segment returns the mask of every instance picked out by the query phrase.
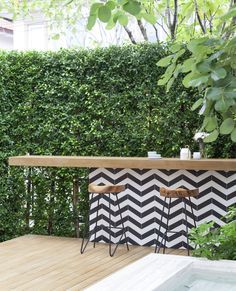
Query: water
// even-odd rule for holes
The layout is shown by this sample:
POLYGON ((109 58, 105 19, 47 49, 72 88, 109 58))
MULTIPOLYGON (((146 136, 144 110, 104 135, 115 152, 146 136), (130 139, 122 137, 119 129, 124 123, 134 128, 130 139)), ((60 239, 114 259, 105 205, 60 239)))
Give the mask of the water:
POLYGON ((224 272, 201 271, 197 270, 192 270, 188 272, 185 272, 185 276, 179 276, 182 278, 174 278, 170 280, 171 286, 166 290, 171 291, 236 291, 236 278, 235 274, 231 274, 224 272))

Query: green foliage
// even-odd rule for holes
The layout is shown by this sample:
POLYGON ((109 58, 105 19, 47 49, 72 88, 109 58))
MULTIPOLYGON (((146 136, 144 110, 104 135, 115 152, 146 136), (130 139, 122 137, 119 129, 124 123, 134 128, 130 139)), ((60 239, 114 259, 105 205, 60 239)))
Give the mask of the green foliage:
POLYGON ((187 88, 191 87, 199 89, 199 100, 192 106, 193 111, 201 106, 199 113, 205 117, 201 130, 209 131, 210 135, 205 140, 205 142, 212 142, 218 137, 219 133, 231 135, 231 140, 235 142, 236 116, 236 68, 235 64, 236 52, 235 54, 236 36, 228 40, 214 39, 205 37, 191 41, 187 46, 187 49, 191 54, 187 60, 184 61, 178 57, 180 56, 186 48, 180 45, 175 52, 159 61, 157 65, 167 67, 165 73, 162 77, 161 81, 159 81, 159 85, 163 85, 167 84, 167 91, 169 88, 168 83, 173 81, 176 77, 175 71, 186 74, 183 80, 183 85, 187 88), (210 127, 208 122, 204 121, 214 120, 210 127))
POLYGON ((91 5, 87 25, 87 29, 91 30, 95 24, 97 19, 101 20, 103 22, 107 23, 107 28, 109 29, 113 28, 118 21, 121 25, 126 26, 128 23, 128 16, 133 16, 139 19, 144 19, 148 22, 152 24, 156 24, 156 17, 153 10, 154 1, 148 1, 144 0, 140 1, 132 0, 111 0, 104 2, 96 2, 91 5))
POLYGON ((169 1, 163 0, 156 1, 152 0, 108 0, 104 1, 100 0, 91 5, 89 18, 88 19, 87 27, 90 31, 98 18, 101 20, 98 13, 101 6, 106 7, 106 21, 108 24, 106 28, 110 29, 114 27, 120 18, 127 20, 123 22, 119 21, 120 24, 126 26, 131 18, 135 18, 139 20, 143 20, 155 26, 157 31, 161 31, 165 34, 167 39, 176 39, 179 41, 188 41, 202 35, 214 35, 228 26, 227 21, 234 15, 233 8, 230 12, 226 13, 232 5, 231 1, 223 0, 200 0, 196 1, 188 0, 169 1), (222 23, 221 16, 225 14, 223 25, 222 23))
MULTIPOLYGON (((194 150, 198 150, 198 146, 193 140, 193 136, 199 125, 198 118, 190 109, 195 101, 196 90, 183 88, 180 75, 168 93, 156 82, 164 72, 162 68, 157 67, 156 63, 168 54, 165 48, 152 44, 91 50, 62 50, 58 52, 20 52, 0 53, 0 99, 1 104, 0 137, 0 239, 3 240, 29 232, 47 234, 75 236, 75 226, 79 216, 83 217, 87 207, 87 170, 77 169, 69 169, 37 168, 33 169, 13 167, 8 167, 6 159, 10 156, 25 155, 26 153, 42 155, 94 155, 117 156, 146 156, 147 151, 154 149, 167 157, 178 156, 180 148, 187 144, 194 150), (81 185, 81 193, 76 195, 73 191, 76 181, 81 185), (78 200, 78 207, 71 203, 78 200)), ((221 139, 207 148, 209 157, 235 157, 235 149, 226 134, 221 139)))
POLYGON ((226 224, 220 227, 214 227, 214 223, 212 222, 202 224, 196 228, 191 230, 190 237, 191 241, 197 245, 197 248, 193 251, 193 255, 200 257, 206 257, 209 259, 225 259, 236 260, 236 251, 235 247, 236 243, 236 208, 231 207, 229 210, 226 216, 225 215, 226 224))
POLYGON ((159 41, 159 35, 165 35, 167 39, 182 41, 188 41, 202 35, 214 35, 220 31, 226 30, 233 25, 228 23, 235 14, 235 8, 229 11, 229 7, 233 5, 233 1, 223 0, 196 0, 198 1, 188 0, 169 1, 163 0, 107 0, 51 0, 17 1, 1 0, 0 10, 9 13, 15 19, 34 18, 39 11, 44 15, 50 32, 49 34, 56 34, 52 37, 57 40, 60 34, 65 34, 69 31, 74 33, 78 31, 79 24, 78 21, 83 19, 88 16, 84 11, 90 6, 90 11, 87 23, 87 27, 90 31, 98 20, 107 24, 105 28, 110 29, 115 27, 117 23, 127 27, 129 20, 133 19, 132 23, 129 28, 134 35, 135 30, 139 28, 136 20, 147 22, 154 26, 156 33, 156 40, 159 41))
POLYGON ((236 139, 236 67, 235 63, 236 57, 236 41, 235 30, 236 24, 235 20, 236 14, 235 6, 232 2, 229 12, 220 20, 221 28, 216 35, 217 37, 207 36, 191 40, 187 45, 175 43, 169 50, 173 53, 157 62, 159 66, 167 68, 161 79, 158 83, 160 85, 166 85, 166 90, 169 90, 179 73, 185 74, 183 81, 183 85, 187 88, 198 88, 199 94, 199 99, 192 105, 192 110, 195 110, 201 106, 199 114, 204 116, 203 124, 200 131, 205 130, 211 133, 204 140, 205 143, 213 142, 218 138, 219 134, 229 135, 234 143, 236 139), (179 57, 186 51, 190 53, 190 57, 184 60, 179 57))

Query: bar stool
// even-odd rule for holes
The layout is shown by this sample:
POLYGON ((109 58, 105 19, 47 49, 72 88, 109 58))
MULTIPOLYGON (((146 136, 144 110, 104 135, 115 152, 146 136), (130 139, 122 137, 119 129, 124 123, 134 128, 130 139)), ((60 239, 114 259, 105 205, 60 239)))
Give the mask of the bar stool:
POLYGON ((160 189, 160 195, 164 197, 165 197, 162 211, 160 223, 157 238, 155 249, 155 253, 160 251, 161 246, 163 245, 163 253, 165 253, 167 236, 167 233, 180 233, 180 232, 184 233, 184 231, 171 231, 169 228, 169 222, 170 214, 171 202, 172 198, 180 198, 184 204, 184 209, 185 219, 186 229, 187 247, 188 257, 190 253, 190 249, 188 235, 188 223, 186 206, 186 202, 187 198, 188 198, 191 210, 193 222, 194 222, 194 226, 196 227, 196 220, 193 211, 193 207, 191 199, 191 197, 197 197, 199 193, 199 189, 195 189, 191 190, 180 188, 174 189, 169 189, 162 187, 160 189), (159 248, 158 245, 160 234, 161 226, 164 214, 165 207, 167 198, 169 198, 169 201, 167 205, 167 223, 165 232, 159 245, 159 248), (164 245, 163 243, 162 245, 163 241, 164 239, 164 245), (158 246, 158 251, 157 249, 158 246))
MULTIPOLYGON (((125 185, 106 185, 100 186, 93 184, 89 184, 88 190, 92 195, 92 199, 90 200, 89 213, 91 209, 91 200, 93 199, 94 195, 95 194, 99 194, 98 199, 96 215, 95 226, 92 232, 89 228, 89 235, 85 244, 85 234, 83 237, 80 253, 83 254, 90 240, 93 231, 95 236, 94 239, 93 247, 95 247, 96 242, 96 238, 98 226, 97 224, 98 222, 99 206, 100 202, 100 198, 104 195, 108 195, 109 199, 109 225, 107 226, 102 226, 103 230, 105 228, 109 230, 109 255, 112 257, 115 253, 124 235, 127 248, 128 251, 129 249, 128 242, 126 234, 126 230, 124 226, 124 221, 121 212, 118 196, 119 193, 125 190, 125 185), (111 219, 111 195, 115 195, 113 196, 116 197, 116 203, 118 207, 119 213, 121 220, 122 227, 117 227, 111 219), (115 244, 115 248, 112 252, 111 229, 121 229, 122 233, 118 243, 115 244)), ((90 225, 90 222, 88 218, 88 222, 90 225)))

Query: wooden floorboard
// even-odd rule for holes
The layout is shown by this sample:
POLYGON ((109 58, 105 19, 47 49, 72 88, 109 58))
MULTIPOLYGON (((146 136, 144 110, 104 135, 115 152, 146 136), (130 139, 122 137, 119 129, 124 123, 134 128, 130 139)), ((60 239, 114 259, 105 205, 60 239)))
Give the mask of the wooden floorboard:
MULTIPOLYGON (((21 237, 7 241, 0 244, 0 290, 74 290, 82 290, 90 285, 150 253, 155 250, 150 247, 130 246, 130 252, 123 246, 119 246, 114 257, 111 258, 108 253, 108 246, 105 244, 97 244, 95 249, 90 244, 83 255, 80 254, 80 246, 81 242, 79 239, 31 235, 21 237)), ((167 250, 167 253, 182 255, 187 253, 183 250, 167 250)))

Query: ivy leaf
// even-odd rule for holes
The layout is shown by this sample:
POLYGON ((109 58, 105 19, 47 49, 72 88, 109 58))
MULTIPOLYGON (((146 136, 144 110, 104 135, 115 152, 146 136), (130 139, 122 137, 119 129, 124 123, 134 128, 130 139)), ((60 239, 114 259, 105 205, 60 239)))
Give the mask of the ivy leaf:
POLYGON ((223 50, 220 50, 218 51, 213 54, 206 60, 211 61, 212 61, 219 58, 224 52, 223 50))
POLYGON ((166 90, 168 93, 170 89, 173 84, 173 83, 175 80, 175 78, 173 77, 168 81, 166 90))
POLYGON ((123 15, 119 15, 118 19, 119 23, 123 26, 126 26, 128 23, 128 19, 127 15, 121 14, 123 15))
POLYGON ((192 69, 194 65, 194 60, 193 58, 189 58, 191 59, 187 59, 186 62, 185 60, 182 66, 182 72, 185 73, 190 72, 192 69))
POLYGON ((140 13, 141 9, 140 3, 138 1, 134 1, 130 0, 130 1, 124 4, 123 7, 124 10, 134 16, 138 15, 140 13))
POLYGON ((209 77, 208 78, 208 74, 207 76, 202 75, 204 76, 199 76, 199 77, 195 79, 191 79, 189 82, 189 86, 193 87, 197 87, 201 85, 202 84, 206 83, 207 82, 209 77))
POLYGON ((104 6, 99 7, 98 12, 98 17, 101 21, 106 23, 110 20, 111 16, 111 11, 108 7, 104 5, 104 6))
POLYGON ((165 57, 158 61, 157 64, 158 66, 163 67, 168 67, 166 66, 170 65, 170 61, 172 60, 173 56, 171 55, 166 57, 165 57))
POLYGON ((164 77, 170 79, 172 75, 176 68, 176 65, 174 64, 172 64, 168 66, 165 72, 164 77))
POLYGON ((97 17, 95 15, 91 15, 88 17, 87 28, 89 30, 91 30, 95 24, 96 22, 97 17))
POLYGON ((145 20, 151 24, 153 24, 153 26, 156 22, 156 17, 155 16, 151 14, 143 13, 142 15, 145 20))
POLYGON ((223 89, 220 87, 211 87, 213 88, 208 88, 206 92, 206 98, 210 100, 216 101, 221 97, 223 93, 223 89))
POLYGON ((218 138, 219 134, 218 130, 215 129, 214 131, 209 134, 209 136, 205 137, 203 141, 205 142, 203 143, 210 143, 214 141, 218 138))
POLYGON ((234 129, 235 123, 233 119, 232 118, 228 118, 224 120, 220 127, 220 133, 223 134, 230 134, 234 129))
POLYGON ((114 28, 116 24, 113 19, 112 17, 111 17, 106 26, 106 29, 110 30, 110 29, 114 28))
POLYGON ((217 80, 224 79, 226 77, 227 73, 225 69, 223 68, 217 68, 211 72, 211 78, 215 81, 219 81, 217 80))
POLYGON ((183 84, 186 88, 190 87, 189 83, 192 79, 194 75, 191 71, 190 73, 185 76, 182 82, 183 84))
POLYGON ((228 98, 235 98, 236 100, 236 89, 234 88, 230 88, 230 87, 224 90, 224 96, 228 98))
POLYGON ((171 52, 174 53, 178 52, 181 48, 182 46, 179 44, 175 44, 171 46, 170 49, 171 52))
POLYGON ((206 122, 205 129, 209 132, 214 131, 212 130, 216 129, 217 125, 218 125, 217 120, 218 119, 214 116, 210 117, 206 117, 206 122))
POLYGON ((122 15, 124 15, 121 11, 117 11, 113 16, 113 22, 116 23, 117 22, 119 17, 122 15))
POLYGON ((234 128, 234 129, 231 133, 231 140, 236 143, 236 128, 234 128))
POLYGON ((196 65, 196 69, 201 73, 207 73, 211 71, 210 64, 210 63, 206 61, 202 61, 204 62, 201 62, 196 65))
POLYGON ((163 78, 158 80, 158 85, 161 86, 165 85, 169 80, 170 79, 165 77, 163 78))
POLYGON ((192 111, 196 110, 199 106, 203 104, 203 98, 200 98, 192 105, 191 109, 192 111))
POLYGON ((199 54, 205 54, 206 52, 206 47, 204 45, 200 45, 201 42, 203 42, 203 39, 197 39, 199 40, 194 40, 190 42, 187 46, 190 51, 194 54, 198 55, 199 54))
POLYGON ((215 110, 222 113, 222 112, 226 112, 230 106, 230 104, 223 98, 222 98, 216 102, 215 105, 215 110))
POLYGON ((90 15, 94 15, 97 14, 99 6, 100 7, 104 5, 101 3, 96 3, 92 4, 92 5, 90 9, 90 15))
POLYGON ((180 56, 181 56, 185 53, 185 49, 182 49, 178 51, 175 55, 173 59, 173 62, 176 62, 180 56))
POLYGON ((178 64, 175 69, 173 74, 176 79, 181 72, 181 66, 182 65, 178 64))
POLYGON ((116 7, 116 5, 114 1, 109 1, 105 4, 110 10, 114 10, 116 7))

